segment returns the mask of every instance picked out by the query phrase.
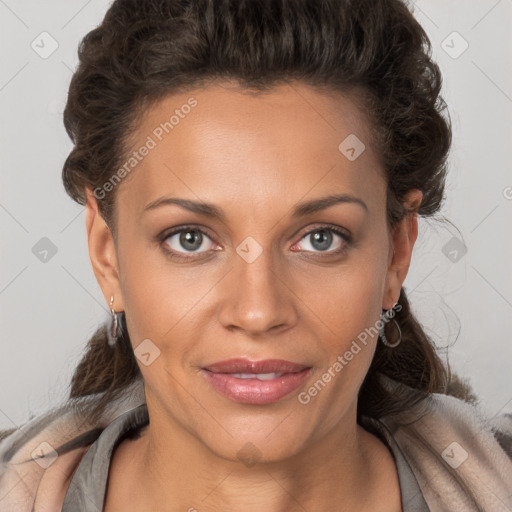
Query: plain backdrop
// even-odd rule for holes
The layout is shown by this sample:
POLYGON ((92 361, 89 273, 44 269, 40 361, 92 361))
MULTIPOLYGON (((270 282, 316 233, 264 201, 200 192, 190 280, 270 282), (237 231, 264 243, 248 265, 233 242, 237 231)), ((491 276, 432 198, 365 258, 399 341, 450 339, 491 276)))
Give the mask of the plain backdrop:
MULTIPOLYGON (((109 311, 92 271, 87 248, 84 210, 65 194, 61 180, 61 167, 72 146, 61 123, 68 85, 77 61, 77 47, 80 39, 100 22, 110 2, 106 0, 0 0, 0 172, 0 304, 1 326, 0 379, 0 428, 11 428, 65 399, 69 381, 86 343, 97 326, 109 319, 109 311), (48 249, 46 261, 41 261, 41 247, 48 249)), ((413 12, 430 37, 435 58, 444 74, 443 94, 449 106, 454 134, 444 215, 459 229, 420 220, 420 233, 405 286, 417 316, 440 348, 447 348, 452 368, 470 381, 483 406, 491 415, 512 410, 512 244, 511 240, 512 198, 511 147, 512 81, 512 0, 417 0, 413 12)))

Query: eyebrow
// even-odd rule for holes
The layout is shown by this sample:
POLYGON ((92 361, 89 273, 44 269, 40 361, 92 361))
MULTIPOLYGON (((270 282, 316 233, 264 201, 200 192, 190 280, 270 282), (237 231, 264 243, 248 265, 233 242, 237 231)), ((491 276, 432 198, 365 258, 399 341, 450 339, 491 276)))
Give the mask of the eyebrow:
MULTIPOLYGON (((147 204, 144 208, 142 213, 153 210, 168 205, 176 205, 181 207, 194 213, 217 219, 225 223, 227 218, 224 212, 212 203, 179 198, 167 197, 161 197, 147 204)), ((334 205, 342 203, 355 204, 361 206, 366 213, 369 211, 367 204, 360 198, 347 194, 335 194, 301 203, 295 206, 292 211, 292 218, 296 218, 301 217, 324 210, 334 205)))

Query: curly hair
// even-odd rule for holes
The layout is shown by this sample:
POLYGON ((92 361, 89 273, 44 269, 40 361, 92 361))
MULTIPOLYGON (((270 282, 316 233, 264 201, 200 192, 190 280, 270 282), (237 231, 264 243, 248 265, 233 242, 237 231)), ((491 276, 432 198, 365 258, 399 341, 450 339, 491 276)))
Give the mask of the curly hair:
MULTIPOLYGON (((403 0, 114 0, 100 25, 85 36, 79 45, 79 65, 72 78, 63 122, 74 146, 64 164, 62 176, 65 189, 74 200, 83 205, 86 201, 85 188, 93 190, 105 183, 126 157, 134 133, 146 109, 168 95, 207 85, 217 80, 237 80, 241 87, 258 92, 294 80, 344 93, 357 91, 362 111, 371 121, 372 132, 387 180, 387 222, 390 230, 406 215, 412 213, 402 203, 407 192, 415 188, 423 192, 423 200, 416 213, 425 217, 435 216, 442 208, 448 154, 451 143, 451 123, 441 92, 442 79, 439 68, 431 57, 431 42, 403 0)), ((379 377, 384 375, 419 391, 419 400, 435 392, 454 394, 469 401, 473 399, 470 388, 458 380, 437 354, 435 346, 412 313, 403 287, 399 299, 402 309, 396 318, 402 333, 402 342, 393 350, 378 342, 373 360, 359 393, 358 414, 377 418, 412 406, 411 399, 385 389, 379 377)), ((99 413, 110 400, 141 375, 134 356, 125 320, 122 315, 122 333, 114 347, 108 343, 105 325, 98 328, 72 378, 70 399, 102 391, 106 392, 91 415, 99 413)), ((116 231, 115 188, 98 201, 99 211, 114 235, 116 231)))

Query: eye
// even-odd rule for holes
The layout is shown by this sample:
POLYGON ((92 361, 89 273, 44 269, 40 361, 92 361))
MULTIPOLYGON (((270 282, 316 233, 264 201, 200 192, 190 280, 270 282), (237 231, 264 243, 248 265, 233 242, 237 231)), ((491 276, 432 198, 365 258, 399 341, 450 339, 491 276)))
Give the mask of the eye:
POLYGON ((163 236, 162 241, 164 244, 164 250, 172 256, 180 258, 187 258, 190 257, 182 254, 193 253, 198 253, 202 254, 212 248, 213 243, 209 236, 205 232, 200 229, 195 227, 185 226, 172 231, 163 236))
POLYGON ((311 252, 327 252, 331 254, 338 254, 344 251, 349 245, 351 240, 350 236, 341 229, 335 226, 325 226, 310 231, 300 239, 307 241, 303 250, 311 252), (333 243, 338 239, 338 243, 334 249, 329 250, 333 243))
MULTIPOLYGON (((204 254, 212 250, 218 250, 212 240, 203 230, 193 226, 182 226, 164 234, 160 239, 163 249, 168 256, 179 259, 190 259, 194 258, 194 254, 204 254)), ((305 240, 305 247, 299 249, 297 252, 307 252, 335 254, 340 254, 347 250, 351 242, 351 236, 343 230, 337 226, 331 225, 319 227, 306 233, 295 247, 305 240), (334 249, 329 249, 337 239, 337 243, 334 249)))

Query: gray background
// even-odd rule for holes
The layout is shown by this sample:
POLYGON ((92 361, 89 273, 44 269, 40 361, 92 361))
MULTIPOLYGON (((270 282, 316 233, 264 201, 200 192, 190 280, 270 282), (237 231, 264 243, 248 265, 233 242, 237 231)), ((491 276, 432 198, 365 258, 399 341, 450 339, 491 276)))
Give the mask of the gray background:
MULTIPOLYGON (((62 113, 80 39, 100 22, 110 2, 106 0, 73 1, 67 0, 0 0, 0 139, 1 143, 0 230, 1 241, 0 274, 1 355, 0 360, 0 428, 10 428, 65 398, 69 381, 86 342, 99 323, 109 319, 109 312, 92 271, 87 250, 84 209, 66 196, 61 181, 61 167, 71 147, 62 123, 62 113), (41 238, 49 238, 57 253, 49 252, 44 262, 36 249, 49 244, 41 238), (40 53, 51 50, 51 43, 59 47, 45 59, 31 47, 33 40, 40 53)), ((459 229, 420 220, 420 235, 405 285, 417 316, 440 347, 449 347, 451 367, 470 381, 488 414, 512 410, 512 282, 511 263, 512 176, 510 169, 512 95, 511 44, 512 0, 417 0, 414 13, 431 38, 436 59, 444 75, 444 94, 453 120, 454 138, 444 215, 459 229)))

